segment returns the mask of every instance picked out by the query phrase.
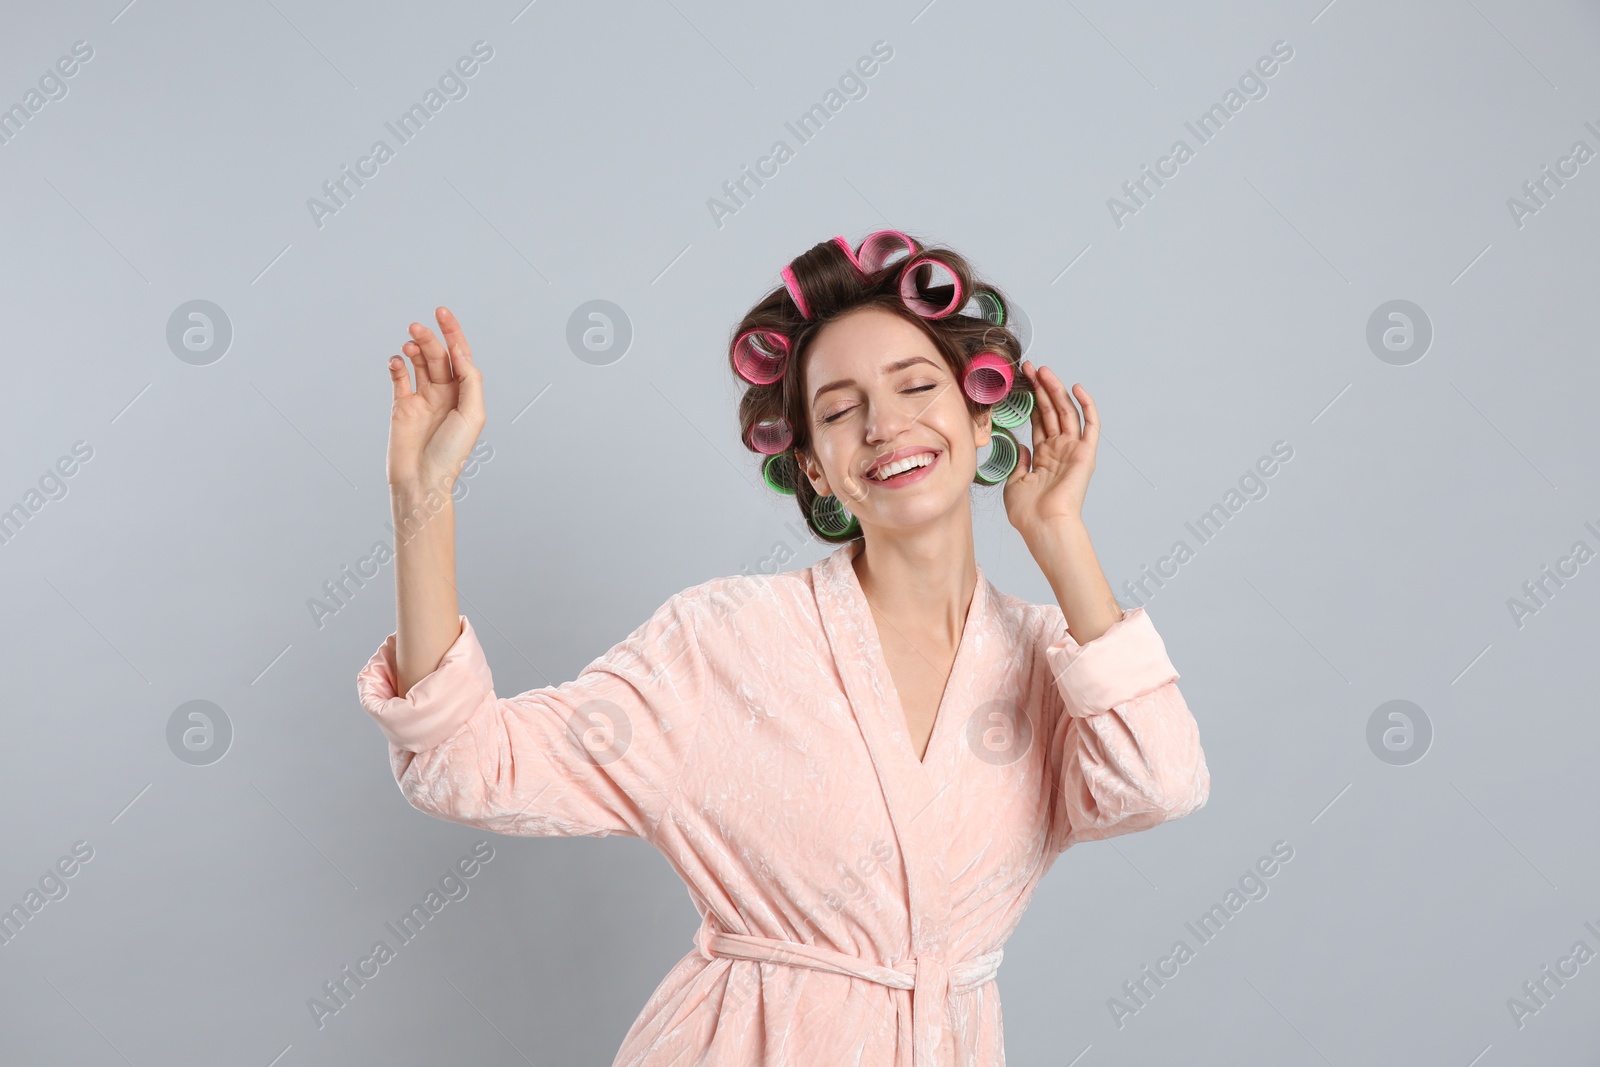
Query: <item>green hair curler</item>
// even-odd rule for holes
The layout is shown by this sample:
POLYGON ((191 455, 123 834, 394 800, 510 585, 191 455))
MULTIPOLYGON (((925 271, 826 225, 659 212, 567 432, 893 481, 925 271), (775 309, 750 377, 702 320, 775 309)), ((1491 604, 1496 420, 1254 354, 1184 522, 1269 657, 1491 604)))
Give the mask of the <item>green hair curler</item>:
POLYGON ((1010 429, 1019 427, 1028 421, 1033 411, 1035 404, 1034 393, 1025 389, 1015 389, 991 409, 992 421, 994 426, 1010 429))
POLYGON ((996 326, 1004 326, 1006 319, 1006 311, 1003 303, 997 294, 987 288, 979 288, 974 292, 967 305, 962 309, 964 314, 971 314, 996 326))
POLYGON ((990 485, 999 483, 1007 479, 1015 468, 1020 457, 1020 451, 1016 439, 1006 429, 996 428, 992 432, 989 457, 976 466, 975 480, 983 484, 990 485))
POLYGON ((767 486, 777 492, 787 495, 794 495, 801 475, 791 449, 770 456, 762 463, 762 473, 767 486))
POLYGON ((859 521, 852 513, 848 511, 835 495, 815 497, 811 509, 811 517, 816 529, 828 535, 835 536, 849 535, 860 531, 859 521))

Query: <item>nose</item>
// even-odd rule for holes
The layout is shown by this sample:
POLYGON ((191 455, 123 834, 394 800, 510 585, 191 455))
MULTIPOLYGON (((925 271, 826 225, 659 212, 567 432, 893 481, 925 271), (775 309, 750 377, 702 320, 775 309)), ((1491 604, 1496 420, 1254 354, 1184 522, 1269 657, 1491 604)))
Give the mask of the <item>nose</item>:
POLYGON ((876 445, 893 440, 916 421, 923 405, 909 405, 896 402, 907 398, 890 395, 885 397, 875 394, 867 398, 864 425, 865 438, 868 443, 876 445))

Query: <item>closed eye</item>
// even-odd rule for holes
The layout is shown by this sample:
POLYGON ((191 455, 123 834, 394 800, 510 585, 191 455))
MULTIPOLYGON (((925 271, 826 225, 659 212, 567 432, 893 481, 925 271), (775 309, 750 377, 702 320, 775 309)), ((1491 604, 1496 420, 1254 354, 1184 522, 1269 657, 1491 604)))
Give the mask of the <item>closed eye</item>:
MULTIPOLYGON (((930 384, 901 390, 906 395, 921 393, 939 387, 936 385, 930 384)), ((821 420, 822 423, 827 424, 831 423, 849 413, 854 407, 850 407, 842 410, 821 420)))

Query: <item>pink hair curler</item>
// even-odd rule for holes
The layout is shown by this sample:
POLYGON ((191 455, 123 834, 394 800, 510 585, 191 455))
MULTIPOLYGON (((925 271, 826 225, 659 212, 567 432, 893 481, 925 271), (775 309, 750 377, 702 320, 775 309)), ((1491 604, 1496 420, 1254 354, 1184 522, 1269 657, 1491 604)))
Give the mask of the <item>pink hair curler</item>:
POLYGON ((793 441, 792 427, 788 419, 782 416, 774 416, 761 419, 752 424, 746 436, 746 443, 754 451, 767 455, 774 455, 782 452, 789 448, 793 441))
POLYGON ((1010 393, 1015 373, 1008 359, 992 352, 983 352, 972 359, 964 376, 963 389, 974 402, 981 404, 993 404, 1003 399, 1010 393))
MULTIPOLYGON (((857 253, 843 235, 836 235, 834 240, 858 272, 865 278, 890 266, 890 256, 903 249, 908 260, 916 255, 916 243, 908 236, 895 230, 880 230, 868 235, 863 241, 857 253)), ((810 320, 812 314, 791 263, 784 268, 781 273, 786 287, 803 318, 810 320)))
POLYGON ((916 255, 915 242, 905 234, 895 230, 881 230, 868 235, 862 242, 858 253, 852 250, 847 240, 841 235, 834 239, 844 251, 858 271, 865 276, 876 273, 889 265, 890 256, 903 248, 908 257, 916 255))
POLYGON ((784 375, 788 363, 789 342, 787 337, 777 331, 753 329, 741 334, 734 343, 732 357, 735 370, 743 380, 755 385, 766 385, 779 381, 784 375))
POLYGON ((908 259, 901 272, 899 285, 902 301, 915 312, 925 318, 936 319, 947 317, 963 305, 965 297, 959 275, 946 262, 934 255, 924 255, 908 259), (941 308, 922 297, 918 283, 918 276, 925 268, 931 276, 934 267, 944 269, 950 276, 951 297, 947 305, 941 308))
POLYGON ((810 320, 811 314, 802 290, 791 264, 784 267, 781 273, 786 287, 803 318, 810 320))

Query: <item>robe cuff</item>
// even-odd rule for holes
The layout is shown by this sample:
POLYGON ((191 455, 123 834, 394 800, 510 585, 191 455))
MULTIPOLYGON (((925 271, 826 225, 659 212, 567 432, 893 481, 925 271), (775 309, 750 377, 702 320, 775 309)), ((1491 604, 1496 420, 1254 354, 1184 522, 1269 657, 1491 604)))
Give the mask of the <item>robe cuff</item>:
POLYGON ((492 675, 484 653, 466 616, 460 616, 461 632, 442 657, 438 666, 412 686, 404 697, 396 696, 395 633, 391 633, 359 673, 356 684, 361 704, 391 742, 403 750, 423 753, 451 737, 484 702, 495 699, 492 675))
POLYGON ((1094 715, 1144 695, 1179 677, 1168 657, 1163 643, 1143 607, 1125 610, 1121 618, 1087 645, 1080 645, 1067 631, 1044 652, 1069 714, 1077 718, 1094 715))

